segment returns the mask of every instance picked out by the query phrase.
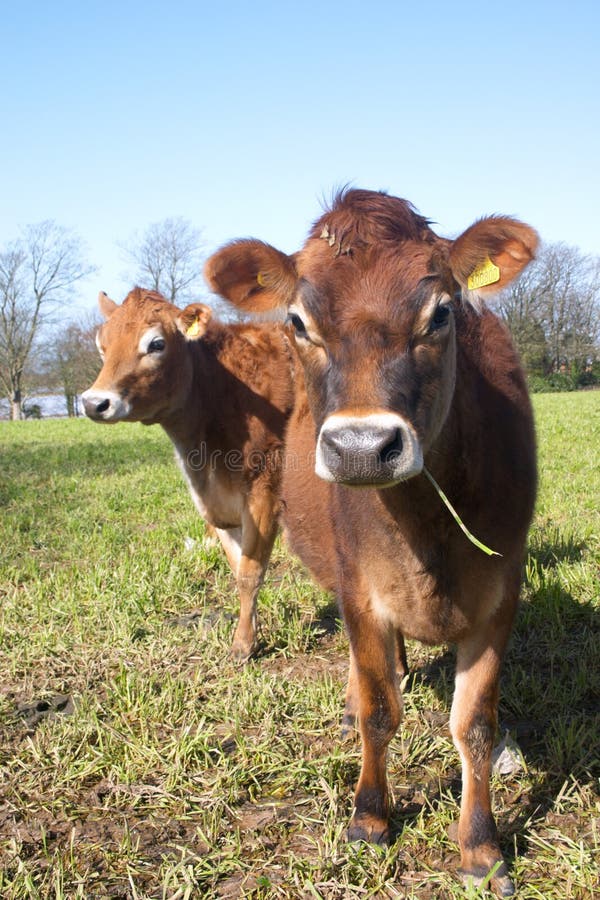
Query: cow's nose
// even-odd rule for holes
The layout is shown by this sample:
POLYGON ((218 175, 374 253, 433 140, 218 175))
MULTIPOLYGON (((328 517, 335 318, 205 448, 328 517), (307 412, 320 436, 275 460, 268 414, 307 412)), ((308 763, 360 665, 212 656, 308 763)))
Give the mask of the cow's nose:
POLYGON ((101 414, 109 408, 110 404, 110 400, 106 398, 102 400, 91 399, 84 397, 83 400, 84 409, 87 415, 91 417, 101 414))
POLYGON ((90 389, 82 393, 82 401, 85 413, 88 417, 97 421, 116 421, 126 417, 130 414, 130 409, 129 404, 125 401, 116 393, 109 391, 98 391, 90 389))
POLYGON ((347 456, 347 462, 360 463, 360 459, 375 465, 376 469, 391 462, 401 454, 403 443, 401 431, 398 427, 366 427, 354 426, 333 431, 324 431, 322 437, 324 450, 333 462, 337 461, 343 465, 347 456))
POLYGON ((363 486, 392 484, 418 473, 422 467, 422 454, 420 443, 411 425, 400 416, 392 413, 384 413, 361 416, 346 416, 335 414, 325 421, 320 433, 317 448, 316 471, 319 476, 327 480, 363 486))
POLYGON ((110 403, 110 399, 90 392, 87 392, 82 395, 82 399, 85 413, 88 417, 93 418, 100 416, 109 409, 110 403))

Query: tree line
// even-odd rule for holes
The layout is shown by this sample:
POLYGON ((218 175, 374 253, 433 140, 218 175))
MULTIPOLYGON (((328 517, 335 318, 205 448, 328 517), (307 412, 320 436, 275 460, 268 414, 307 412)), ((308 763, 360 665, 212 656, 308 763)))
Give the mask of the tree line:
MULTIPOLYGON (((77 396, 93 382, 101 365, 94 339, 99 323, 93 315, 65 320, 64 307, 74 299, 78 283, 96 271, 88 262, 85 245, 77 235, 50 220, 25 227, 18 237, 0 250, 0 394, 8 401, 12 420, 36 411, 26 404, 27 395, 50 392, 64 394, 68 416, 77 414, 77 396)), ((600 258, 585 255, 577 248, 561 242, 544 244, 536 260, 512 287, 500 295, 493 306, 511 330, 534 390, 600 384, 600 258)), ((182 306, 203 294, 204 247, 201 232, 184 218, 171 218, 152 224, 120 246, 127 265, 127 278, 134 284, 158 291, 172 302, 182 306)), ((218 315, 230 318, 234 315, 220 301, 211 299, 218 315)))
POLYGON ((499 296, 494 306, 509 327, 528 373, 531 387, 535 389, 557 389, 600 384, 600 258, 583 254, 578 248, 560 242, 543 245, 536 259, 513 285, 499 296))

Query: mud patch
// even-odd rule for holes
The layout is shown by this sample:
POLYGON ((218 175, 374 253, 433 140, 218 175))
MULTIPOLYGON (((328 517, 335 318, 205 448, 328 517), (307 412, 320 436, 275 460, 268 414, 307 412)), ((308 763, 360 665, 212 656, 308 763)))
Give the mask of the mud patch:
POLYGON ((277 824, 291 826, 297 822, 297 817, 294 811, 294 807, 286 803, 275 803, 257 804, 246 802, 236 810, 232 823, 244 831, 261 831, 269 826, 277 824))
POLYGON ((233 615, 225 613, 219 610, 210 610, 199 608, 195 608, 189 612, 178 616, 172 617, 166 620, 166 625, 175 628, 191 628, 197 630, 202 634, 208 634, 220 625, 232 622, 234 618, 233 615))
POLYGON ((224 900, 236 900, 239 898, 248 896, 258 888, 261 884, 262 879, 250 873, 243 875, 235 875, 228 878, 216 886, 214 896, 224 900))
POLYGON ((60 716, 67 716, 72 715, 75 711, 75 703, 73 699, 70 695, 66 695, 58 694, 51 697, 40 700, 18 703, 16 709, 17 715, 24 720, 30 730, 35 729, 40 722, 60 716))
POLYGON ((295 657, 287 657, 282 655, 266 656, 260 661, 264 669, 281 677, 300 682, 311 681, 326 676, 339 681, 341 685, 345 685, 348 675, 348 654, 346 650, 337 648, 337 635, 331 636, 326 634, 323 638, 319 648, 323 655, 299 655, 295 657))

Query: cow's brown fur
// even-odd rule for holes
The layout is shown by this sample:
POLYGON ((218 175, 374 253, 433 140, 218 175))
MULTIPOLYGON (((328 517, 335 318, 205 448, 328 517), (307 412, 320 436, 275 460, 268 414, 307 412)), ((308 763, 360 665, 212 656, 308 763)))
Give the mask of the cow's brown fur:
POLYGON ((95 383, 83 396, 86 413, 98 422, 133 421, 161 424, 174 444, 177 457, 199 511, 219 537, 237 581, 240 603, 240 616, 232 647, 232 656, 242 662, 256 650, 256 601, 277 531, 283 438, 293 401, 291 347, 283 329, 252 324, 224 325, 212 319, 209 307, 193 303, 182 311, 155 292, 134 288, 120 307, 102 293, 98 302, 107 319, 97 337, 105 363, 95 383), (144 346, 145 336, 154 334, 164 341, 164 350, 152 351, 144 346))
POLYGON ((363 761, 349 837, 379 841, 387 838, 388 800, 385 765, 387 746, 401 718, 397 671, 405 669, 404 635, 428 643, 457 643, 456 687, 450 729, 463 762, 463 792, 459 830, 463 873, 477 880, 497 865, 493 884, 505 896, 513 890, 499 847, 489 796, 490 759, 496 726, 499 671, 518 600, 524 546, 535 498, 536 472, 533 420, 523 373, 506 328, 483 304, 486 295, 508 284, 534 255, 538 237, 529 226, 502 216, 478 221, 454 242, 438 237, 408 203, 381 193, 354 190, 342 194, 314 226, 304 247, 291 258, 259 242, 238 241, 217 252, 207 263, 206 274, 211 287, 247 309, 287 304, 307 385, 289 425, 286 454, 304 455, 305 471, 294 477, 284 476, 285 525, 294 548, 321 579, 335 567, 335 583, 353 650, 345 722, 358 714, 363 746, 363 761), (423 463, 453 502, 471 531, 502 556, 488 556, 466 539, 423 474, 423 463), (468 275, 488 257, 500 268, 499 280, 472 294, 467 288, 468 275), (325 482, 313 476, 314 455, 325 482))

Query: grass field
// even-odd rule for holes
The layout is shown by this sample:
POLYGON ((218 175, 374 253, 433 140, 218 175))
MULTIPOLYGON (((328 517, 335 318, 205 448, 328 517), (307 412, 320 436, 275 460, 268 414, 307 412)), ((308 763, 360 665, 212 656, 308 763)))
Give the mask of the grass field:
MULTIPOLYGON (((101 427, 85 421, 0 423, 0 898, 27 898, 455 898, 467 896, 455 876, 459 852, 453 838, 460 788, 459 762, 447 728, 453 673, 451 648, 407 647, 413 673, 405 690, 405 720, 391 747, 389 765, 396 843, 388 850, 344 843, 360 756, 359 743, 339 741, 348 644, 329 598, 314 587, 299 564, 278 544, 260 602, 263 653, 244 669, 235 668, 226 656, 237 611, 232 580, 220 551, 202 549, 202 530, 161 429, 132 425, 101 427)), ((600 898, 600 392, 536 396, 541 478, 539 502, 531 535, 522 606, 504 669, 500 719, 524 754, 522 770, 493 779, 493 794, 503 849, 522 899, 600 898)))

